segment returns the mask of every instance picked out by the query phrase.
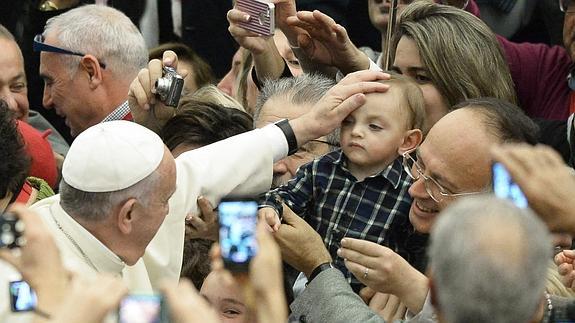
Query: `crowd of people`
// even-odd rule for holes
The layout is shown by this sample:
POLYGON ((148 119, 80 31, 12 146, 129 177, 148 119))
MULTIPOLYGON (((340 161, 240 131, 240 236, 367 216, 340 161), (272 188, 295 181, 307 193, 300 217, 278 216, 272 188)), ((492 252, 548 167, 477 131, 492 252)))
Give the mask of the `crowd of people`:
MULTIPOLYGON (((346 27, 356 14, 341 9, 347 2, 268 0, 274 4, 275 31, 266 36, 247 29, 246 23, 262 23, 233 1, 221 1, 227 12, 227 35, 236 41, 220 51, 234 53, 227 72, 196 50, 210 44, 186 42, 186 29, 174 22, 169 38, 156 29, 162 44, 152 48, 145 37, 147 13, 157 10, 162 25, 167 6, 175 17, 201 16, 203 7, 172 1, 135 1, 132 7, 121 1, 27 0, 24 18, 4 17, 0 26, 0 287, 0 322, 413 322, 575 322, 575 129, 575 0, 510 1, 448 0, 398 0, 397 22, 391 26, 390 0, 368 0, 365 14, 380 35, 364 47, 346 27), (533 42, 516 42, 512 36, 538 9, 564 13, 562 46, 533 42), (219 202, 233 197, 257 202, 253 231, 237 231, 234 224, 249 225, 245 214, 220 222, 219 202), (494 165, 502 166, 525 197, 527 208, 494 194, 494 165), (235 262, 226 253, 240 250, 252 258, 235 262), (243 245, 230 247, 223 236, 230 233, 243 245), (166 104, 177 87, 177 107, 166 104), (24 281, 31 288, 18 295, 24 281)), ((553 23, 546 27, 550 42, 560 38, 553 23)))

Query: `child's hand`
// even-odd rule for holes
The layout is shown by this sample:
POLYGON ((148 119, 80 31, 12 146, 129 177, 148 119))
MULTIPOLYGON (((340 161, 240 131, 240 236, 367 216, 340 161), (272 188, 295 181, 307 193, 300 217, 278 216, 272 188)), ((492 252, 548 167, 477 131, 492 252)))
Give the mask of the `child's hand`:
POLYGON ((258 212, 258 216, 260 221, 264 221, 266 225, 266 228, 271 232, 277 232, 280 226, 281 221, 279 217, 279 215, 275 210, 274 208, 270 207, 263 207, 265 208, 261 208, 258 212))

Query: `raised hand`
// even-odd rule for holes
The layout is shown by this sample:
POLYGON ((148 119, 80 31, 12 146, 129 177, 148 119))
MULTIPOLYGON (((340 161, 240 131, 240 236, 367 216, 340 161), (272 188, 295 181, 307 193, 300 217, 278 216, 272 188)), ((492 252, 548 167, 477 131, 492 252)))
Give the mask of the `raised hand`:
POLYGON ((547 225, 551 231, 575 234, 575 195, 575 179, 572 169, 566 166, 559 154, 549 147, 542 145, 532 146, 525 144, 507 144, 494 149, 492 153, 494 160, 503 164, 509 172, 514 181, 518 184, 527 198, 529 205, 547 225))
MULTIPOLYGON (((175 113, 174 107, 168 107, 161 103, 156 97, 155 81, 163 75, 163 66, 177 68, 178 62, 177 55, 172 51, 165 51, 162 60, 154 59, 149 62, 147 68, 141 69, 137 76, 133 81, 130 86, 128 97, 130 108, 134 121, 158 133, 163 126, 175 113)), ((187 75, 189 71, 180 70, 178 72, 184 79, 187 75)))
POLYGON ((297 44, 306 54, 311 61, 322 64, 336 67, 345 74, 361 70, 368 69, 370 65, 368 57, 364 54, 354 45, 349 37, 345 28, 337 23, 330 17, 319 11, 316 10, 312 12, 306 11, 300 11, 294 16, 289 17, 287 21, 290 26, 299 28, 306 33, 298 32, 297 44))

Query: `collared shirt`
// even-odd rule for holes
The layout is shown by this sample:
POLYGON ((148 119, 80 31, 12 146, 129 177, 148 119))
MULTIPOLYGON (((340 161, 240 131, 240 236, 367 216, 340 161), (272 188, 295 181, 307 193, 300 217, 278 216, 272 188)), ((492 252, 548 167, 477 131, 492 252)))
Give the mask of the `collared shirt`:
POLYGON ((409 245, 415 241, 409 239, 414 232, 409 220, 408 215, 412 200, 407 192, 411 183, 410 178, 404 170, 399 159, 394 160, 389 166, 377 174, 358 181, 346 167, 346 158, 340 149, 300 167, 295 178, 284 185, 267 193, 260 204, 273 207, 279 212, 282 201, 303 218, 320 234, 334 261, 334 265, 342 271, 352 286, 358 282, 346 269, 342 258, 337 257, 340 240, 345 237, 368 240, 388 247, 408 260, 415 257, 423 257, 426 238, 415 245, 409 245))
POLYGON ((128 102, 129 101, 125 101, 101 121, 105 122, 117 120, 124 120, 131 121, 133 120, 128 102))

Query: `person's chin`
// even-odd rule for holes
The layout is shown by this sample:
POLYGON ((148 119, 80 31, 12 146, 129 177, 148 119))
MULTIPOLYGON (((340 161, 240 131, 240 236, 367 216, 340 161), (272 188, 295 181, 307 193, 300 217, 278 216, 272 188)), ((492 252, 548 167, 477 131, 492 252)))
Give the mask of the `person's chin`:
POLYGON ((409 216, 410 221, 415 229, 417 231, 421 233, 429 233, 436 219, 439 212, 438 208, 430 208, 429 206, 425 206, 420 202, 416 199, 414 199, 410 209, 409 216))

